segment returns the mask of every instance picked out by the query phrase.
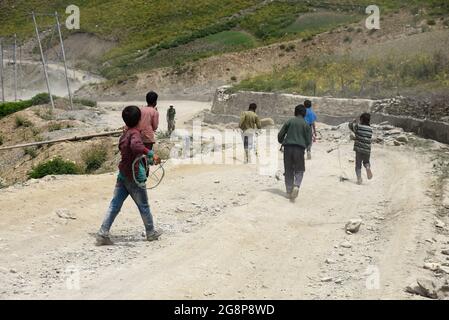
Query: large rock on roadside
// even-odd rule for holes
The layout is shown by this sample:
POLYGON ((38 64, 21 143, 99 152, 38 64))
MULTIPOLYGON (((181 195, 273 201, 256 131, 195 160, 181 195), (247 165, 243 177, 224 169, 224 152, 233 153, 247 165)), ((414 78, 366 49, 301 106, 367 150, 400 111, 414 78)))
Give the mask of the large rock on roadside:
POLYGON ((345 226, 345 230, 351 233, 357 233, 359 230, 362 223, 362 219, 358 218, 356 219, 352 219, 347 222, 345 226))
POLYGON ((412 283, 411 285, 407 286, 405 290, 410 293, 433 299, 437 299, 438 297, 437 290, 435 284, 432 280, 426 279, 424 279, 420 278, 422 279, 417 279, 416 283, 412 283))
POLYGON ((274 120, 270 118, 264 118, 260 120, 261 126, 263 128, 271 126, 274 126, 275 124, 274 120))
POLYGON ((402 143, 408 143, 409 140, 407 136, 405 135, 400 135, 396 137, 395 140, 402 143))

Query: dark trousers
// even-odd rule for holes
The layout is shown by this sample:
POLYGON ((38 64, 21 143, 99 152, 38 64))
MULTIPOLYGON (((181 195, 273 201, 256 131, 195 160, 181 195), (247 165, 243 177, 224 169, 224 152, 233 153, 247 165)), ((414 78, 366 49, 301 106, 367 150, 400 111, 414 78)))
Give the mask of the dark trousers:
POLYGON ((300 146, 296 146, 286 145, 284 148, 284 159, 285 181, 286 189, 287 193, 291 193, 294 186, 300 187, 305 169, 305 161, 304 156, 305 152, 305 148, 300 146))
POLYGON ((370 154, 363 153, 359 152, 356 151, 356 161, 355 159, 356 170, 361 170, 362 168, 362 163, 365 168, 369 168, 370 164, 370 154))

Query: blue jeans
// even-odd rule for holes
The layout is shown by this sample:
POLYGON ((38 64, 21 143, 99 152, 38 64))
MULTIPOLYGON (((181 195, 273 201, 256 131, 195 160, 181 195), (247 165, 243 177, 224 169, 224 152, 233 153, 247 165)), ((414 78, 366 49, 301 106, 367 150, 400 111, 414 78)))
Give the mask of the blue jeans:
POLYGON ((103 235, 108 235, 111 227, 115 219, 119 213, 126 198, 130 195, 138 207, 140 213, 147 233, 148 233, 154 230, 153 219, 148 201, 147 189, 138 187, 134 182, 129 181, 126 179, 118 179, 115 188, 113 197, 103 222, 99 233, 103 235))

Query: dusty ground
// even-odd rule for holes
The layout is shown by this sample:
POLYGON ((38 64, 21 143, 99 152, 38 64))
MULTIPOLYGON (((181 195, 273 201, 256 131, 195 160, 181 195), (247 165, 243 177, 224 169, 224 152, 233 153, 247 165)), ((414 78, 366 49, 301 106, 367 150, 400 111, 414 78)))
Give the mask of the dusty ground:
POLYGON ((0 284, 0 298, 27 299, 45 298, 82 299, 110 298, 115 299, 244 299, 405 299, 417 298, 404 292, 405 286, 420 276, 433 276, 432 271, 422 269, 424 261, 440 258, 438 250, 449 245, 447 233, 437 232, 434 225, 435 216, 440 208, 434 199, 435 173, 429 152, 409 146, 394 147, 375 145, 373 153, 374 179, 359 187, 354 181, 352 143, 345 138, 340 147, 340 166, 338 150, 328 153, 329 149, 335 147, 335 133, 324 126, 320 129, 324 138, 315 145, 313 160, 309 161, 303 187, 296 203, 291 203, 283 196, 284 184, 271 176, 260 176, 254 165, 167 165, 167 177, 158 188, 148 193, 156 223, 166 231, 160 241, 147 243, 141 235, 143 227, 138 213, 131 200, 127 201, 112 230, 115 246, 95 248, 93 235, 98 229, 112 194, 115 175, 50 177, 0 190, 0 284), (359 217, 364 220, 359 233, 351 235, 345 234, 344 225, 349 219, 359 217), (340 175, 349 176, 349 181, 339 182, 340 175))

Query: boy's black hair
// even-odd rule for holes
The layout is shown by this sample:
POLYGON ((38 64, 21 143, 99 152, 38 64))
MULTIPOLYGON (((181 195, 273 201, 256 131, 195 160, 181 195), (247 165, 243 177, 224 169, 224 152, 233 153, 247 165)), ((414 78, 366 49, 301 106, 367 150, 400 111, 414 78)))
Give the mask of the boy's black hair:
POLYGON ((251 103, 249 106, 249 110, 252 111, 254 111, 255 112, 257 108, 257 107, 256 103, 251 103))
POLYGON ((312 102, 309 100, 305 100, 304 102, 304 106, 307 108, 311 108, 312 106, 312 102))
POLYGON ((147 93, 146 97, 147 105, 150 106, 155 106, 157 105, 158 95, 156 92, 152 91, 151 91, 147 93))
POLYGON ((139 122, 141 117, 141 113, 140 109, 136 106, 126 106, 122 112, 122 118, 129 129, 137 126, 139 122))
POLYGON ((295 111, 294 112, 295 116, 297 116, 302 115, 300 116, 305 117, 306 115, 306 107, 303 105, 301 104, 295 107, 295 111))
POLYGON ((360 121, 362 125, 366 125, 369 126, 370 124, 370 114, 368 113, 363 113, 360 117, 360 121))

